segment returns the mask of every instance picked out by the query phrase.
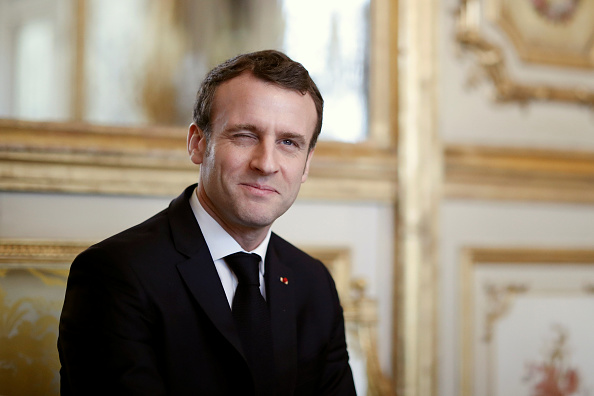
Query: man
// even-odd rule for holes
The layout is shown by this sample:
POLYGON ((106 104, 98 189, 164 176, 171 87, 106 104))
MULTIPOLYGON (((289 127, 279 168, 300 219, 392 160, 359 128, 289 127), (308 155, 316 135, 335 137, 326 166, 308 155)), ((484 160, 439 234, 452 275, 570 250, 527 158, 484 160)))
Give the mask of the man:
POLYGON ((317 137, 321 130, 323 99, 305 68, 278 51, 265 51, 237 56, 210 71, 199 91, 187 143, 191 161, 201 166, 198 186, 191 186, 161 213, 84 251, 72 264, 60 324, 58 345, 61 362, 61 395, 355 395, 345 342, 343 315, 333 281, 324 265, 269 231, 273 222, 291 206, 307 176, 317 137))

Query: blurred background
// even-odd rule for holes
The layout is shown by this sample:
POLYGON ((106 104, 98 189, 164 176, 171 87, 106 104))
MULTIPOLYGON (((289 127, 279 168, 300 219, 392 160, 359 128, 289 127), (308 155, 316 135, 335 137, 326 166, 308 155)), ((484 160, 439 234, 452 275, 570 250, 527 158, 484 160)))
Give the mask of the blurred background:
POLYGON ((184 187, 198 181, 198 171, 186 157, 185 139, 198 86, 208 69, 239 53, 269 48, 281 49, 308 69, 325 97, 324 125, 308 178, 294 207, 276 222, 272 230, 321 258, 333 271, 345 309, 351 357, 359 394, 422 396, 487 395, 594 394, 594 166, 594 0, 189 0, 0 0, 0 395, 58 395, 57 324, 69 263, 79 250, 143 220, 164 208, 184 187))
POLYGON ((325 139, 355 142, 365 139, 367 124, 367 88, 369 59, 369 0, 352 1, 347 8, 339 0, 320 3, 292 0, 246 1, 242 0, 216 1, 156 1, 132 0, 116 4, 110 1, 2 1, 2 93, 0 115, 4 118, 61 121, 77 120, 98 124, 121 125, 189 125, 197 87, 206 73, 217 64, 240 53, 267 48, 281 49, 306 65, 329 101, 336 103, 326 112, 325 139))

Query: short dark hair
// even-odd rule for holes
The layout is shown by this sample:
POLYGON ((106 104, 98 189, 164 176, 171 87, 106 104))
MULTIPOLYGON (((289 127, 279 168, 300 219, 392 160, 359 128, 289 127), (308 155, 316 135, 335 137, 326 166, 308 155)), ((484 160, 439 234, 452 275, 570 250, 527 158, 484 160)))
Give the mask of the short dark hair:
POLYGON ((304 95, 309 94, 313 100, 317 114, 317 123, 309 147, 310 152, 315 146, 319 135, 321 131, 323 114, 323 99, 316 85, 303 65, 292 60, 282 52, 273 49, 239 55, 226 61, 212 69, 205 77, 198 91, 193 113, 193 121, 204 133, 208 142, 210 135, 211 112, 216 89, 219 85, 245 72, 249 72, 257 78, 277 85, 283 88, 297 91, 304 95))

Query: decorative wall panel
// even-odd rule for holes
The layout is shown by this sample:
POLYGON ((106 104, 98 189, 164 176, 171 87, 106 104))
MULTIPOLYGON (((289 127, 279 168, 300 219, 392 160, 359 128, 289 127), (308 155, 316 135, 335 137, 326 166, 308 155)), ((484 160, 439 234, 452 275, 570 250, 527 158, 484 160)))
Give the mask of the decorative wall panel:
MULTIPOLYGON (((544 1, 468 0, 461 0, 458 8, 456 39, 465 52, 472 54, 476 65, 473 75, 469 78, 469 82, 474 85, 483 80, 489 80, 494 86, 496 100, 503 102, 514 102, 524 104, 533 101, 546 101, 570 103, 594 107, 594 86, 588 83, 594 77, 592 56, 593 42, 592 19, 594 3, 590 0, 579 1, 569 0, 556 2, 544 1), (582 81, 569 84, 558 81, 554 77, 536 81, 532 78, 518 77, 518 70, 512 71, 510 55, 517 55, 515 51, 510 54, 510 49, 515 49, 524 60, 535 62, 543 62, 557 67, 551 69, 551 73, 563 77, 563 67, 584 67, 582 81), (497 40, 493 30, 508 33, 508 41, 497 40), (566 8, 564 12, 549 13, 553 7, 551 2, 566 8)), ((516 69, 528 70, 530 66, 515 61, 518 65, 516 69)))
POLYGON ((594 390, 594 380, 591 375, 594 364, 594 346, 591 341, 594 327, 594 250, 500 249, 466 249, 462 266, 462 307, 462 395, 497 396, 531 394, 585 395, 594 390))

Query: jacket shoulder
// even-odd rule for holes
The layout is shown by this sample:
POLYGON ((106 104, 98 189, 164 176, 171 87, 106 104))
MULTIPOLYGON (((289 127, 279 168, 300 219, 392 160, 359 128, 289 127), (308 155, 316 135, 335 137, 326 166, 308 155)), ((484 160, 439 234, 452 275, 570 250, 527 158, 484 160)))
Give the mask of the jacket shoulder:
POLYGON ((288 262, 294 261, 312 263, 318 263, 323 265, 320 261, 281 237, 274 233, 272 233, 269 244, 272 246, 276 254, 284 261, 290 261, 288 262))
POLYGON ((101 252, 108 255, 116 254, 118 259, 133 262, 137 259, 147 259, 151 261, 159 257, 178 256, 172 252, 179 250, 175 243, 182 243, 189 244, 189 240, 195 246, 200 244, 195 242, 201 240, 201 233, 190 207, 189 202, 189 196, 195 187, 195 185, 189 187, 179 196, 172 201, 168 207, 140 223, 118 233, 90 247, 87 252, 82 253, 101 252))
POLYGON ((107 251, 114 250, 131 253, 140 250, 150 250, 161 244, 161 241, 170 234, 170 228, 167 219, 167 208, 144 221, 125 230, 119 232, 91 246, 88 250, 103 250, 107 251))

